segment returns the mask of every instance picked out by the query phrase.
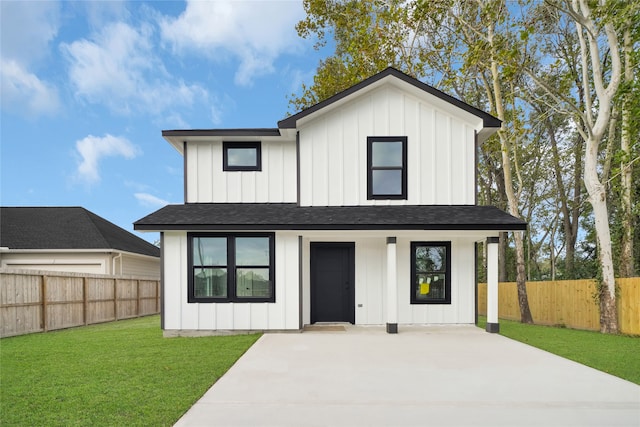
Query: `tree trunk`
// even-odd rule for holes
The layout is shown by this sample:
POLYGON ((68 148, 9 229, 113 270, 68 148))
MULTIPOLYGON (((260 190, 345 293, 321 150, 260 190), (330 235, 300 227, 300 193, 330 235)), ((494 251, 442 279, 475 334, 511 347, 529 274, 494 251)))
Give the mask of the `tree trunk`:
MULTIPOLYGON (((562 214, 562 218, 563 230, 565 238, 565 279, 573 279, 575 276, 574 268, 575 262, 575 247, 577 236, 577 217, 574 221, 574 214, 570 211, 568 201, 569 197, 566 192, 562 177, 562 170, 559 152, 555 135, 555 129, 551 121, 547 116, 545 123, 551 144, 553 163, 560 204, 560 210, 562 214)), ((576 152, 576 176, 579 177, 578 172, 582 169, 578 162, 581 163, 581 159, 576 152)), ((555 267, 554 259, 551 267, 555 267)), ((578 185, 577 191, 581 191, 578 185)), ((575 207, 572 209, 576 210, 579 208, 575 207)))
POLYGON ((526 288, 526 276, 524 258, 523 232, 514 232, 514 237, 516 244, 517 272, 516 280, 517 284, 518 301, 519 305, 522 323, 533 323, 533 321, 528 302, 528 298, 526 288))
MULTIPOLYGON (((518 295, 518 299, 522 323, 533 323, 533 321, 528 302, 526 287, 526 275, 524 249, 522 233, 518 232, 514 232, 514 238, 516 249, 516 278, 518 295)), ((507 198, 509 213, 516 217, 520 217, 518 206, 518 201, 514 191, 511 171, 510 142, 503 128, 497 132, 501 143, 502 158, 505 190, 507 198)), ((493 40, 494 24, 490 22, 487 27, 487 37, 491 50, 491 60, 490 67, 492 79, 492 95, 494 100, 497 115, 500 120, 505 121, 505 114, 502 90, 493 40)))
POLYGON ((601 278, 598 284, 600 303, 600 329, 602 333, 618 333, 616 297, 615 292, 615 278, 614 273, 610 229, 608 219, 606 188, 599 180, 597 167, 598 149, 598 141, 593 137, 586 140, 586 148, 584 182, 589 196, 589 201, 593 208, 601 278))
MULTIPOLYGON (((634 216, 632 210, 632 176, 631 133, 631 121, 630 102, 631 92, 624 95, 622 114, 621 150, 623 158, 621 164, 621 187, 622 233, 619 273, 621 277, 633 277, 635 273, 633 250, 633 240, 634 216)), ((624 41, 623 46, 625 62, 625 69, 624 78, 625 82, 629 84, 633 81, 632 46, 630 32, 628 28, 624 31, 624 41)))
POLYGON ((575 23, 580 46, 585 102, 585 109, 582 115, 582 121, 589 131, 582 133, 585 143, 585 155, 584 180, 590 202, 593 208, 601 279, 599 284, 600 308, 600 328, 603 333, 618 333, 615 281, 605 183, 600 181, 598 164, 599 146, 610 123, 614 97, 618 90, 621 80, 621 61, 617 36, 613 24, 609 22, 603 25, 604 35, 600 33, 593 20, 589 4, 583 0, 572 0, 572 8, 577 17, 575 23), (608 72, 604 71, 600 55, 599 34, 605 39, 610 67, 608 72), (595 94, 595 100, 590 94, 589 81, 595 94), (609 77, 608 84, 605 83, 605 77, 609 77))

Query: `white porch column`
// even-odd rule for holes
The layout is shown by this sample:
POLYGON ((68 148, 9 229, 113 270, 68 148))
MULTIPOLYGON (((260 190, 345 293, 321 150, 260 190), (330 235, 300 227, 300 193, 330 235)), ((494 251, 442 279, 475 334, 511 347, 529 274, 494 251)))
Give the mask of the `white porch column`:
POLYGON ((499 332, 498 313, 498 249, 499 237, 489 237, 487 240, 487 315, 486 332, 495 333, 499 332))
POLYGON ((397 295, 396 248, 396 237, 387 237, 386 244, 387 242, 387 320, 386 329, 387 333, 397 333, 398 329, 398 318, 397 295))

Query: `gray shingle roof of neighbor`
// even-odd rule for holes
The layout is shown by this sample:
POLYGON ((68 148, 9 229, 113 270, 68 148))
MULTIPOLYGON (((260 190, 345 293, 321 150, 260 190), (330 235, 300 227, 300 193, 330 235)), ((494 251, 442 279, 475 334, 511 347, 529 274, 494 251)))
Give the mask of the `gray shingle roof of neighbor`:
POLYGON ((0 246, 12 249, 44 249, 71 250, 94 249, 118 250, 145 255, 159 257, 161 252, 159 248, 89 211, 81 207, 0 207, 0 246))
POLYGON ((526 230, 527 223, 493 206, 459 205, 438 205, 346 206, 301 207, 294 203, 193 203, 181 205, 169 205, 135 222, 133 227, 137 230, 157 231, 162 230, 504 230, 526 230))

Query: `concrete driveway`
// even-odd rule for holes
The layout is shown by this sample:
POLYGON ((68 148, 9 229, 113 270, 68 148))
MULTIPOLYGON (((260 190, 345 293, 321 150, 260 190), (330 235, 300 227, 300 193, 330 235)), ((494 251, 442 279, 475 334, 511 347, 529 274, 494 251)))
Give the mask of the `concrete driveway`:
POLYGON ((498 335, 490 334, 472 326, 436 327, 400 327, 397 335, 386 334, 383 328, 350 326, 344 331, 311 331, 298 334, 266 334, 178 421, 177 426, 632 426, 640 427, 640 386, 498 335))

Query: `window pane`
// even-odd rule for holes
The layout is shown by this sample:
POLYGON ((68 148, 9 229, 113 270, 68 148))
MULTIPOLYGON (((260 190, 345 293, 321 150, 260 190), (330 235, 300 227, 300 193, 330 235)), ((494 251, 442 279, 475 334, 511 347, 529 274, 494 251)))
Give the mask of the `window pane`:
POLYGON ((403 144, 401 141, 381 142, 376 141, 372 143, 372 167, 403 167, 402 161, 403 159, 402 152, 403 144))
POLYGON ((269 266, 269 237, 238 237, 236 240, 236 266, 269 266))
POLYGON ((200 266, 213 266, 211 265, 223 266, 227 265, 227 242, 226 238, 219 238, 197 237, 193 239, 193 265, 200 266))
POLYGON ((227 148, 227 162, 228 166, 235 167, 240 167, 244 166, 249 167, 257 167, 257 149, 253 147, 248 147, 246 148, 227 148))
POLYGON ((225 298, 227 295, 227 268, 196 268, 194 271, 194 297, 218 297, 225 298))
POLYGON ((416 286, 415 291, 417 300, 438 300, 446 298, 446 275, 441 273, 439 274, 416 274, 416 286))
POLYGON ((236 271, 236 293, 238 297, 259 298, 267 298, 271 296, 271 284, 269 280, 269 268, 238 268, 236 271))
POLYGON ((446 264, 446 247, 442 246, 417 246, 415 255, 416 267, 416 271, 421 272, 444 272, 446 264))
POLYGON ((402 170, 372 170, 372 195, 402 195, 402 170))

